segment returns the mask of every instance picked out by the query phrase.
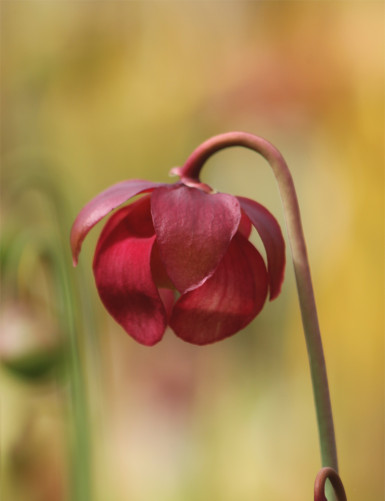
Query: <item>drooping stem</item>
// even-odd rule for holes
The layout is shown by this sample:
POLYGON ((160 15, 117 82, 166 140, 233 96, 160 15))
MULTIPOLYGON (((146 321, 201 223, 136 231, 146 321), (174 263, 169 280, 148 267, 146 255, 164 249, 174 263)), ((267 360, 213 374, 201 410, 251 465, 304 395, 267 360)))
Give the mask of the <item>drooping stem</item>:
POLYGON ((278 150, 269 142, 257 136, 242 132, 231 132, 212 137, 200 145, 190 156, 182 168, 176 168, 171 171, 179 175, 184 183, 199 184, 199 173, 204 163, 212 154, 227 147, 240 146, 253 150, 262 155, 269 162, 277 181, 283 205, 287 229, 292 255, 303 325, 304 329, 309 360, 318 425, 322 464, 338 471, 335 437, 327 375, 314 295, 306 247, 297 197, 292 177, 286 162, 278 150))

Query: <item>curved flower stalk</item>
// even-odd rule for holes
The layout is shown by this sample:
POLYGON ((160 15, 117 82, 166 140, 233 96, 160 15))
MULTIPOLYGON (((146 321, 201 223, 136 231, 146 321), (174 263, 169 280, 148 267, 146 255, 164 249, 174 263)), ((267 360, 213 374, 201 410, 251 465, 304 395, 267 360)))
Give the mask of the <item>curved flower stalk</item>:
MULTIPOLYGON (((278 296, 283 279, 285 263, 285 249, 282 234, 277 222, 268 210, 253 200, 215 192, 199 179, 200 171, 207 159, 214 153, 227 147, 240 146, 251 149, 262 155, 270 164, 277 181, 283 205, 290 244, 310 365, 321 447, 322 465, 338 471, 334 429, 325 363, 309 266, 297 198, 291 174, 283 157, 271 143, 257 136, 242 132, 230 132, 213 137, 203 143, 192 153, 183 166, 172 169, 171 173, 179 176, 181 180, 171 185, 138 180, 124 181, 109 188, 90 201, 77 216, 71 231, 71 243, 74 265, 76 265, 83 240, 94 225, 110 212, 136 195, 143 195, 139 200, 115 212, 106 223, 96 247, 93 266, 95 279, 99 294, 107 310, 130 335, 143 344, 152 345, 160 341, 168 324, 180 338, 195 344, 208 344, 237 333, 261 311, 268 293, 271 300, 278 296), (267 264, 248 240, 253 225, 258 232, 266 250, 267 264), (175 300, 175 291, 180 296, 175 300)), ((329 501, 335 498, 331 491, 329 501)))

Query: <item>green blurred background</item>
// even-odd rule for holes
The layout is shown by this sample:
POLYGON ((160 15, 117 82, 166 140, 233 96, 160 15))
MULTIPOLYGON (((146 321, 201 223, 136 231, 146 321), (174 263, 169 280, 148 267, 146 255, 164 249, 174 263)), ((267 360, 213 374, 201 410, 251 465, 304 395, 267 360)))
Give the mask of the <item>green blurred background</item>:
MULTIPOLYGON (((73 458, 68 459, 68 440, 73 439, 87 462, 87 438, 79 445, 72 393, 77 383, 86 385, 78 394, 84 426, 84 411, 89 410, 87 433, 90 442, 92 501, 201 501, 310 500, 320 461, 310 379, 289 250, 286 278, 281 296, 269 304, 245 331, 219 344, 205 347, 189 346, 167 331, 163 342, 149 349, 136 344, 107 315, 94 291, 91 265, 94 246, 102 224, 93 230, 84 245, 79 267, 72 269, 68 240, 71 224, 79 209, 98 192, 121 179, 138 178, 167 182, 170 168, 183 163, 197 144, 217 133, 241 129, 266 137, 282 151, 293 173, 302 211, 329 374, 341 471, 349 501, 377 501, 384 498, 384 206, 384 3, 371 1, 173 1, 89 1, 3 1, 1 5, 2 129, 2 289, 0 351, 2 363, 0 386, 1 499, 5 501, 73 501, 73 458), (73 384, 78 358, 83 371, 73 384), (74 420, 75 440, 69 427, 74 420), (74 308, 68 321, 68 304, 74 308)), ((268 207, 284 223, 275 182, 267 164, 254 153, 235 148, 210 158, 203 172, 203 180, 219 190, 254 198, 268 207)))

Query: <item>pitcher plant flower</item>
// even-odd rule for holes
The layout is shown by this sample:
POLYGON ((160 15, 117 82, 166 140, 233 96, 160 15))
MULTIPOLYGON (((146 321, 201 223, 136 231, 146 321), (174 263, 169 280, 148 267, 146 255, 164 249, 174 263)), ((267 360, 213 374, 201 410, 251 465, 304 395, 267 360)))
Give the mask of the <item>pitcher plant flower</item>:
POLYGON ((112 214, 103 228, 96 247, 93 264, 94 277, 101 300, 109 313, 134 339, 145 345, 153 345, 161 340, 168 325, 183 340, 200 345, 218 341, 234 334, 250 323, 261 310, 268 294, 271 301, 278 296, 284 276, 285 260, 285 245, 279 224, 270 212, 259 203, 249 199, 215 192, 197 177, 193 179, 182 176, 181 180, 172 184, 157 183, 141 180, 127 180, 112 186, 95 197, 81 210, 72 227, 71 242, 74 264, 76 265, 83 240, 92 227, 110 212, 136 195, 142 195, 139 199, 121 208, 112 214), (256 228, 264 245, 267 263, 249 240, 252 227, 256 228))
POLYGON ((244 132, 228 132, 208 139, 193 151, 183 166, 170 170, 181 179, 172 185, 141 180, 129 180, 113 185, 95 197, 81 210, 74 223, 71 232, 73 263, 77 264, 83 240, 94 225, 112 211, 122 206, 109 217, 101 233, 94 254, 93 269, 97 288, 102 301, 109 313, 133 338, 145 345, 152 345, 160 341, 168 325, 180 338, 192 343, 202 345, 215 342, 233 335, 251 322, 263 307, 267 297, 271 300, 280 294, 285 269, 285 245, 278 222, 268 210, 257 202, 247 198, 216 192, 200 181, 200 171, 208 158, 220 150, 235 146, 245 147, 262 155, 268 162, 275 176, 281 197, 293 263, 310 368, 317 419, 322 466, 315 483, 315 501, 323 501, 327 490, 329 501, 347 501, 339 475, 336 445, 328 381, 309 264, 297 197, 291 173, 282 155, 271 143, 260 137, 244 132), (252 227, 257 230, 265 250, 265 260, 249 240, 252 227), (127 205, 122 204, 139 195, 139 199, 127 205))

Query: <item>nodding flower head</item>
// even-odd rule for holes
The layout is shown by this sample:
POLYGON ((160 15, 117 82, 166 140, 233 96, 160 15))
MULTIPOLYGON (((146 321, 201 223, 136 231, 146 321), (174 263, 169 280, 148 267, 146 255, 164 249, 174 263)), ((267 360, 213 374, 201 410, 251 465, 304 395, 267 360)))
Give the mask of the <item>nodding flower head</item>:
POLYGON ((138 199, 114 212, 106 222, 96 246, 93 267, 96 285, 101 299, 108 312, 134 339, 145 345, 153 345, 161 340, 168 325, 183 340, 200 345, 212 343, 233 335, 250 323, 261 310, 267 297, 274 299, 280 292, 285 266, 285 246, 280 228, 276 220, 266 208, 253 200, 222 193, 215 193, 198 179, 182 175, 182 170, 177 168, 171 171, 181 176, 181 180, 173 184, 156 183, 142 180, 129 180, 113 185, 92 199, 78 214, 71 231, 71 243, 74 266, 76 265, 83 240, 94 225, 109 213, 135 196, 142 195, 138 199), (266 251, 266 261, 248 239, 253 226, 257 229, 266 251))

